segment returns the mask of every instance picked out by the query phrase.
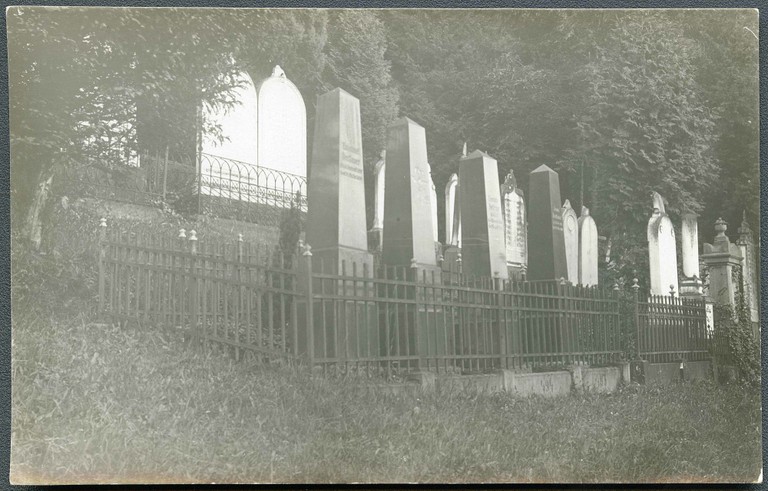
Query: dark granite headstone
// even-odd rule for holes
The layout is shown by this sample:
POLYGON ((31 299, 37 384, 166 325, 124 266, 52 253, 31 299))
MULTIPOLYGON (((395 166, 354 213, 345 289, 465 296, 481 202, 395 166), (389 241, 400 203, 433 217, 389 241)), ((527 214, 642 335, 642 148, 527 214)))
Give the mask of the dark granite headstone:
POLYGON ((529 258, 527 280, 547 280, 567 278, 567 272, 559 182, 558 174, 546 165, 542 165, 529 174, 528 252, 529 258))
POLYGON ((384 229, 382 249, 382 262, 387 265, 411 267, 413 258, 419 268, 436 269, 437 262, 433 232, 433 216, 431 204, 432 183, 429 174, 425 131, 423 127, 407 118, 402 118, 389 127, 386 152, 387 163, 385 172, 384 229))
POLYGON ((459 190, 462 221, 462 253, 464 273, 473 276, 498 277, 504 279, 508 278, 504 237, 504 227, 501 208, 497 161, 483 152, 477 150, 459 160, 459 179, 461 183, 459 190))
POLYGON ((328 265, 327 273, 334 269, 339 272, 343 260, 347 265, 347 272, 351 271, 351 264, 356 262, 361 273, 364 264, 372 271, 372 256, 368 251, 365 209, 365 191, 363 177, 363 160, 359 100, 342 89, 338 88, 318 97, 313 151, 308 186, 308 210, 306 240, 311 245, 315 264, 321 261, 328 265))

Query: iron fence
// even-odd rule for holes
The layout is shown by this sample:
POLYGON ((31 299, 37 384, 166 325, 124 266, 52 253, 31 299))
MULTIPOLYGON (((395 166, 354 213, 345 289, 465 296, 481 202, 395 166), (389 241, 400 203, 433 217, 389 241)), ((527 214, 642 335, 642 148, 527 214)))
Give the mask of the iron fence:
POLYGON ((328 370, 386 376, 420 370, 448 373, 481 373, 499 369, 548 370, 579 364, 598 366, 626 360, 637 355, 654 363, 710 359, 711 337, 707 335, 705 304, 700 300, 654 296, 639 300, 636 286, 634 295, 622 296, 618 290, 576 286, 557 281, 530 282, 468 277, 455 271, 445 275, 438 269, 395 267, 348 261, 333 263, 314 257, 308 248, 302 255, 253 248, 241 240, 224 243, 201 243, 193 233, 176 237, 123 233, 102 228, 99 273, 99 310, 111 321, 165 327, 183 333, 189 340, 226 346, 238 357, 245 352, 264 359, 284 358, 297 359, 328 370))

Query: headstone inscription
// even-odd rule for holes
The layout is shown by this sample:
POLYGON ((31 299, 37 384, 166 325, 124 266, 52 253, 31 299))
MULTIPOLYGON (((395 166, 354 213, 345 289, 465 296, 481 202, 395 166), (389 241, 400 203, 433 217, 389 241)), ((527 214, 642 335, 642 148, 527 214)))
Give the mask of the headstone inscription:
POLYGON ((682 260, 682 267, 683 277, 680 282, 680 294, 684 296, 698 296, 702 295, 702 283, 700 277, 697 215, 694 213, 685 213, 682 217, 681 238, 682 260))
POLYGON ((306 108, 302 97, 296 86, 286 77, 285 73, 278 64, 274 69, 272 75, 261 83, 258 92, 258 165, 307 178, 306 147, 307 143, 306 128, 306 108))
POLYGON ((451 175, 445 188, 445 245, 454 246, 457 244, 453 236, 453 230, 456 196, 458 181, 458 177, 455 173, 451 175))
POLYGON ((437 264, 433 234, 433 216, 430 202, 431 184, 427 162, 426 134, 424 128, 408 118, 401 118, 388 128, 385 196, 384 205, 384 231, 382 251, 382 261, 385 265, 410 267, 415 259, 415 267, 436 269, 437 264))
POLYGON ((578 219, 576 213, 571 206, 570 201, 566 199, 562 207, 563 232, 564 236, 567 270, 567 275, 566 279, 573 284, 579 284, 578 271, 579 241, 578 219))
POLYGON ((546 165, 542 165, 530 173, 529 180, 529 193, 528 264, 528 280, 557 280, 567 277, 567 270, 560 195, 559 179, 558 174, 546 165))
POLYGON ((505 236, 505 247, 507 266, 509 277, 515 279, 521 279, 527 269, 528 256, 527 245, 527 226, 524 196, 523 191, 517 185, 513 170, 510 170, 500 188, 505 236))
POLYGON ((587 207, 582 206, 581 215, 578 220, 579 236, 579 283, 584 286, 594 286, 598 285, 598 258, 599 254, 598 245, 598 232, 595 221, 592 217, 587 207))
POLYGON ((477 150, 460 159, 459 168, 461 216, 465 219, 462 228, 462 254, 464 273, 473 276, 484 276, 508 279, 504 239, 504 229, 499 192, 498 168, 496 160, 482 151, 477 150))
POLYGON ((650 281, 650 294, 655 295, 663 295, 667 296, 679 292, 677 268, 676 239, 673 224, 665 210, 664 199, 657 193, 653 191, 653 213, 649 220, 647 228, 647 235, 649 255, 650 281))
POLYGON ((322 259, 338 265, 345 260, 350 263, 355 262, 361 267, 365 264, 372 269, 372 256, 368 252, 365 211, 365 190, 363 180, 363 164, 359 100, 342 89, 338 88, 318 97, 312 161, 312 177, 309 181, 308 196, 308 210, 306 240, 311 245, 315 261, 322 259))

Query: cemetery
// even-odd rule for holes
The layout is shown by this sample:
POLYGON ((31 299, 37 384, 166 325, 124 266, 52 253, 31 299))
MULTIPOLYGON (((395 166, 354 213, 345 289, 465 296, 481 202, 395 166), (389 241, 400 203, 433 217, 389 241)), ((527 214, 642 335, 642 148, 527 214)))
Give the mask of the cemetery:
POLYGON ((433 9, 109 9, 17 7, 8 10, 11 132, 11 211, 12 401, 10 481, 18 484, 125 483, 480 482, 739 482, 759 479, 761 342, 757 79, 756 11, 433 9))
MULTIPOLYGON (((732 273, 755 251, 746 222, 741 228, 738 247, 724 233, 728 226, 718 221, 715 238, 699 257, 696 215, 685 215, 679 242, 661 194, 650 195, 647 241, 650 285, 599 285, 598 225, 584 205, 579 216, 561 195, 558 174, 544 164, 529 174, 528 204, 512 173, 500 184, 497 160, 478 149, 464 154, 445 188, 445 242, 437 241, 437 199, 429 165, 425 128, 405 117, 389 126, 386 146, 377 165, 373 198, 365 195, 359 100, 339 87, 318 97, 316 129, 308 169, 289 169, 311 177, 306 184, 282 189, 286 198, 221 184, 232 171, 201 166, 199 195, 239 206, 257 201, 262 208, 292 206, 306 214, 306 229, 292 251, 253 247, 238 236, 229 241, 202 242, 193 230, 168 231, 165 237, 129 237, 103 219, 100 224, 99 309, 105 321, 128 325, 133 322, 184 331, 191 344, 221 344, 236 358, 281 359, 332 373, 360 374, 392 380, 393 375, 429 387, 465 376, 485 376, 479 383, 529 393, 567 393, 583 384, 601 391, 615 390, 621 382, 711 379, 730 369, 714 325, 713 302, 736 307, 737 298, 754 305, 754 276, 732 273), (374 202, 374 226, 368 230, 365 213, 367 199, 374 202), (709 270, 708 293, 703 290, 699 262, 709 270), (678 281, 677 250, 682 250, 683 277, 678 281), (551 382, 564 374, 566 383, 559 388, 551 382)), ((261 174, 282 172, 256 167, 261 174)))

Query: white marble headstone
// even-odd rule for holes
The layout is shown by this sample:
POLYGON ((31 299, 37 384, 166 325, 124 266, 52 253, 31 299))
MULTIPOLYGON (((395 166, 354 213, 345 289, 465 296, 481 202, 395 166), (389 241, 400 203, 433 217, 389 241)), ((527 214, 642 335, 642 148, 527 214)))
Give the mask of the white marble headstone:
POLYGON ((500 187, 505 236, 505 246, 507 266, 521 270, 527 268, 527 226, 524 197, 521 190, 517 186, 513 171, 509 170, 504 182, 500 187))
POLYGON ((432 217, 432 229, 434 242, 439 242, 438 231, 438 215, 437 198, 436 187, 434 183, 431 170, 431 165, 427 163, 429 171, 429 181, 431 186, 430 193, 430 206, 432 217))
POLYGON ((683 275, 687 278, 691 278, 695 276, 700 279, 699 260, 698 229, 697 224, 697 215, 692 213, 685 213, 682 218, 681 237, 682 259, 683 263, 682 267, 683 271, 683 275))
POLYGON ((258 93, 258 166, 265 167, 305 177, 307 176, 306 108, 302 97, 298 89, 287 77, 279 66, 275 66, 272 75, 261 83, 258 93))
POLYGON ((385 183, 386 159, 386 151, 382 151, 380 158, 374 166, 374 216, 372 229, 377 230, 383 229, 384 209, 385 183))
POLYGON ((579 279, 579 283, 584 286, 594 286, 598 284, 598 232, 595 221, 591 216, 588 208, 582 205, 581 215, 578 220, 579 236, 579 251, 578 255, 579 279))
POLYGON ((647 235, 649 254, 650 282, 650 294, 655 295, 670 295, 672 291, 679 292, 677 272, 676 238, 672 221, 665 212, 663 199, 659 194, 654 192, 653 197, 654 204, 653 213, 648 222, 647 235))
POLYGON ((573 284, 579 284, 578 262, 579 254, 579 229, 577 216, 571 205, 569 200, 566 200, 562 207, 562 216, 565 245, 565 252, 567 268, 567 280, 573 284))
POLYGON ((456 245, 454 238, 454 215, 456 207, 456 201, 458 180, 458 176, 455 173, 451 175, 445 188, 445 244, 450 245, 456 245))

